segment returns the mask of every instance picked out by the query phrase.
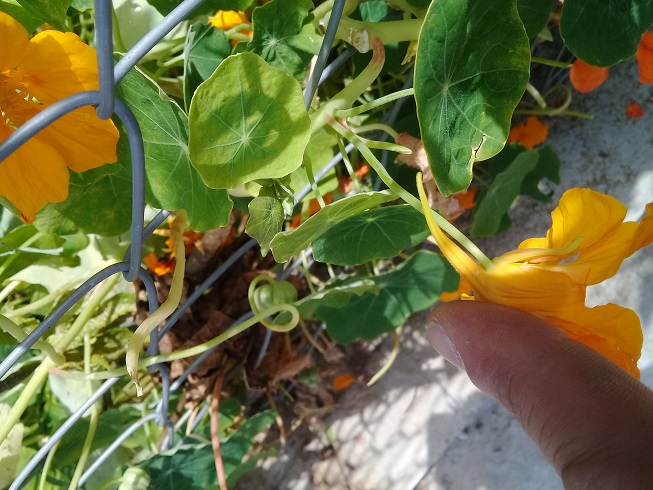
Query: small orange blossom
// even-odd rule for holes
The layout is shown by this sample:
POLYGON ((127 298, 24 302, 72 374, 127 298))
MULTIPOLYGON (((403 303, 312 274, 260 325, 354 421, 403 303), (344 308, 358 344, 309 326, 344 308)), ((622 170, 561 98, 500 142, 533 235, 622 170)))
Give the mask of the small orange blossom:
POLYGON ((624 222, 626 207, 616 199, 589 189, 571 189, 564 193, 557 208, 552 212, 552 225, 545 237, 528 239, 522 242, 517 249, 495 258, 485 267, 474 260, 439 228, 432 215, 418 177, 418 189, 429 227, 443 254, 469 284, 473 294, 465 299, 508 305, 537 316, 556 326, 570 337, 591 347, 623 368, 634 376, 639 377, 637 362, 640 356, 643 339, 639 318, 634 311, 615 304, 608 304, 591 308, 585 306, 586 288, 613 276, 618 270, 623 260, 641 248, 653 242, 653 203, 648 204, 646 216, 640 223, 624 222))
MULTIPOLYGON (((30 40, 27 32, 17 21, 0 11, 0 141, 5 140, 21 125, 47 107, 68 96, 82 91, 97 90, 99 86, 96 52, 74 34, 48 30, 40 32, 30 40)), ((99 120, 92 106, 86 106, 69 113, 51 124, 29 140, 0 164, 0 195, 4 196, 19 210, 21 219, 28 223, 33 221, 37 212, 49 202, 62 202, 68 195, 69 169, 80 172, 115 162, 118 132, 111 120, 99 120)))
POLYGON ((507 142, 516 142, 521 143, 526 149, 532 149, 537 145, 542 143, 546 140, 548 133, 548 125, 542 122, 538 118, 531 116, 527 118, 526 122, 511 128, 507 142))

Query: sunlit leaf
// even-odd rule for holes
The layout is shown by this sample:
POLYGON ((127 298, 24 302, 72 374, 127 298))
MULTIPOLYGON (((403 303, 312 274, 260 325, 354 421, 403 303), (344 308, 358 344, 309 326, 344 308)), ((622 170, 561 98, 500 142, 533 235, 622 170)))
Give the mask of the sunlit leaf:
POLYGON ((487 159, 498 153, 504 146, 509 130, 512 113, 523 94, 529 78, 530 56, 529 41, 517 11, 516 0, 437 0, 430 5, 420 34, 415 69, 415 96, 423 143, 438 187, 445 196, 466 189, 471 182, 473 161, 487 159))
POLYGON ((270 245, 276 261, 284 262, 310 245, 314 239, 334 225, 351 216, 391 200, 392 196, 387 192, 370 192, 356 195, 342 199, 326 206, 296 229, 278 234, 272 241, 270 245))
POLYGON ((231 54, 231 45, 223 31, 206 24, 199 22, 192 25, 186 38, 184 49, 184 77, 183 82, 185 107, 189 109, 192 96, 199 85, 211 76, 220 63, 231 54))
POLYGON ((304 105, 301 89, 297 81, 287 74, 270 66, 257 55, 248 52, 226 58, 210 78, 199 86, 191 102, 190 115, 190 154, 192 163, 208 186, 218 189, 228 189, 256 179, 284 177, 301 165, 303 154, 310 137, 310 121, 304 105))
MULTIPOLYGON (((232 204, 226 191, 208 188, 190 162, 188 144, 188 121, 185 114, 179 106, 162 92, 157 85, 135 68, 129 71, 117 88, 117 93, 133 112, 139 124, 143 137, 145 154, 147 203, 155 207, 173 211, 183 209, 187 210, 189 226, 193 229, 200 231, 221 227, 228 222, 232 204)), ((127 145, 119 145, 118 151, 119 161, 131 162, 127 145)))
POLYGON ((276 197, 260 195, 252 200, 249 205, 249 211, 250 217, 247 222, 246 233, 258 241, 263 256, 267 255, 269 250, 270 242, 277 233, 281 232, 285 217, 282 204, 276 197))
POLYGON ((423 214, 408 205, 401 205, 368 210, 346 219, 335 225, 315 239, 313 243, 313 256, 318 261, 341 265, 359 265, 374 259, 383 259, 393 257, 400 252, 406 249, 417 245, 426 239, 429 233, 423 214))
POLYGON ((608 67, 633 56, 636 52, 642 34, 650 27, 653 20, 653 3, 648 0, 565 0, 560 18, 560 33, 568 49, 577 57, 589 64, 602 67, 608 67))
POLYGON ((273 67, 283 70, 298 80, 303 80, 307 67, 312 57, 320 51, 320 38, 316 33, 308 12, 314 7, 310 0, 272 0, 264 5, 256 8, 252 14, 253 28, 252 40, 248 44, 240 43, 239 48, 258 54, 273 67))

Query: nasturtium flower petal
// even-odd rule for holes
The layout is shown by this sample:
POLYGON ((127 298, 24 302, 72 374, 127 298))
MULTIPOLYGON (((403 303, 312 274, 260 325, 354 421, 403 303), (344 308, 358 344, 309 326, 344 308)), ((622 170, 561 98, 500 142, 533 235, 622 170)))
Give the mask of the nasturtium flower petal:
POLYGON ((628 254, 631 255, 640 249, 653 243, 653 203, 646 204, 646 212, 644 217, 641 221, 628 254))
MULTIPOLYGON (((34 219, 36 212, 49 202, 62 202, 66 197, 68 192, 69 174, 65 163, 57 151, 38 139, 34 138, 29 140, 6 159, 0 163, 0 194, 6 197, 17 208, 22 212, 21 219, 30 224, 34 219)), ((0 136, 3 140, 8 136, 5 128, 0 128, 0 136)))
POLYGON ((109 120, 101 120, 96 117, 94 107, 87 106, 76 110, 57 120, 42 131, 39 138, 48 143, 59 152, 71 169, 77 172, 83 172, 117 160, 116 143, 119 136, 114 124, 109 120))
POLYGON ((546 320, 563 331, 570 337, 591 347, 638 378, 637 361, 640 357, 643 339, 640 321, 635 312, 615 304, 610 304, 589 308, 585 304, 587 286, 601 282, 615 274, 625 258, 641 248, 653 242, 653 203, 647 205, 646 216, 639 222, 624 222, 626 207, 616 199, 589 189, 571 189, 563 195, 558 206, 552 213, 552 225, 545 237, 528 239, 522 242, 518 249, 497 257, 486 267, 482 267, 440 229, 431 215, 425 197, 420 194, 430 229, 443 254, 473 289, 473 296, 464 298, 510 306, 532 314, 546 320))
POLYGON ((242 24, 250 24, 246 12, 229 10, 229 11, 220 10, 214 16, 209 19, 210 24, 218 29, 227 30, 242 24))
POLYGON ((95 50, 81 41, 79 37, 72 33, 64 33, 52 30, 47 30, 40 33, 31 39, 29 55, 24 58, 18 66, 22 73, 27 92, 44 105, 49 105, 74 93, 90 90, 98 90, 99 84, 97 62, 97 56, 95 50))
MULTIPOLYGON (((3 116, 0 122, 0 141, 4 140, 17 128, 49 106, 68 96, 79 92, 99 89, 96 52, 72 33, 64 33, 52 30, 43 31, 30 40, 28 34, 22 26, 8 15, 0 12, 0 109, 3 116)), ((0 162, 0 194, 7 198, 20 212, 21 219, 28 223, 33 221, 37 212, 50 202, 61 202, 67 197, 69 177, 68 168, 81 172, 117 161, 116 148, 119 134, 112 120, 98 120, 93 107, 86 106, 66 115, 44 128, 5 160, 0 162)))
POLYGON ((21 59, 25 56, 25 52, 29 47, 29 39, 27 31, 21 25, 5 13, 0 16, 0 46, 2 46, 2 55, 0 58, 0 73, 12 68, 16 66, 21 59))
MULTIPOLYGON (((613 197, 588 189, 573 188, 565 192, 560 199, 558 207, 551 213, 552 219, 552 225, 547 234, 547 248, 562 248, 566 247, 579 237, 584 238, 579 246, 579 251, 592 246, 604 236, 606 232, 620 225, 625 217, 627 209, 623 204, 613 197)), ((530 248, 537 244, 542 244, 531 239, 520 244, 519 248, 530 248)))
POLYGON ((636 53, 636 58, 639 70, 639 82, 649 84, 653 83, 653 32, 646 32, 642 37, 636 53))
POLYGON ((632 374, 638 376, 637 360, 640 356, 643 340, 643 336, 640 321, 635 311, 610 303, 590 308, 583 305, 578 305, 554 316, 547 318, 550 322, 559 327, 570 337, 585 343, 613 361, 632 374))
POLYGON ((570 70, 570 80, 575 89, 581 93, 586 93, 594 90, 604 83, 608 76, 609 70, 608 68, 590 65, 579 59, 576 59, 573 64, 570 70))

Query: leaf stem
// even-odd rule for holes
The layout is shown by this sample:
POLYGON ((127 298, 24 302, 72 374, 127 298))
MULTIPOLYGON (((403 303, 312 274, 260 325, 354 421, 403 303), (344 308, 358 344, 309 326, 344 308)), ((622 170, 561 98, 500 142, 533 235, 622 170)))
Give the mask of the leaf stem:
POLYGON ((306 152, 303 158, 303 167, 306 172, 308 180, 314 193, 320 208, 325 208, 326 204, 319 190, 319 186, 315 179, 313 171, 312 164, 310 157, 306 152))
POLYGON ((536 102, 541 108, 546 110, 547 106, 546 102, 538 90, 529 82, 526 87, 526 91, 534 98, 536 102))
POLYGON ((364 93, 379 75, 383 66, 385 59, 385 50, 381 41, 378 38, 373 40, 374 53, 370 62, 361 73, 348 84, 337 94, 325 103, 317 108, 315 112, 310 116, 311 122, 311 131, 314 133, 319 129, 326 124, 326 118, 331 117, 335 111, 351 107, 361 94, 364 93))
POLYGON ((336 110, 333 115, 338 118, 345 118, 352 117, 371 110, 398 99, 409 96, 414 95, 414 88, 410 88, 402 90, 384 96, 367 103, 348 109, 336 110))
POLYGON ((0 302, 1 302, 5 299, 20 285, 20 281, 13 280, 8 283, 0 292, 0 302))
POLYGON ((384 45, 389 44, 407 41, 417 41, 424 20, 423 18, 402 20, 383 22, 369 22, 354 20, 349 17, 343 16, 337 29, 336 38, 345 41, 357 49, 360 53, 365 53, 373 48, 373 43, 369 41, 378 38, 384 45))
POLYGON ((565 68, 571 68, 572 64, 571 63, 555 60, 544 58, 539 57, 531 56, 531 62, 545 65, 554 67, 565 68))
MULTIPOLYGON (((55 350, 54 346, 47 341, 39 338, 32 347, 41 351, 52 360, 54 364, 59 365, 64 364, 66 360, 64 356, 55 350)), ((0 314, 0 330, 5 331, 19 342, 23 340, 27 337, 27 333, 20 327, 11 320, 0 314)))
MULTIPOLYGON (((417 210, 423 213, 425 212, 420 201, 393 180, 385 168, 378 160, 374 154, 364 143, 361 139, 350 130, 345 128, 335 120, 331 119, 329 123, 337 132, 356 146, 356 147, 365 158, 388 188, 406 202, 417 210)), ((470 253, 474 257, 482 264, 487 267, 491 265, 491 261, 482 251, 451 223, 435 211, 431 210, 431 214, 438 225, 470 253)))
MULTIPOLYGON (((93 440, 97 429, 100 413, 99 401, 92 405, 90 412, 89 425, 79 458, 69 486, 69 490, 75 490, 78 486, 79 481, 86 466, 86 463, 90 454, 93 440)), ((84 372, 88 375, 91 371, 91 340, 89 330, 87 327, 84 333, 84 372)), ((88 395, 92 396, 94 390, 91 381, 87 379, 86 384, 88 395)))
POLYGON ((400 346, 399 337, 397 330, 392 331, 393 337, 393 347, 390 356, 386 362, 382 367, 370 380, 367 384, 368 388, 377 382, 387 373, 394 363, 398 355, 400 346))
POLYGON ((0 425, 0 445, 4 441, 13 427, 19 422, 22 415, 31 401, 33 396, 39 389, 43 383, 47 378, 49 368, 53 366, 52 361, 46 357, 36 369, 21 392, 18 398, 0 425))
POLYGON ((45 490, 46 488, 47 478, 51 465, 60 443, 61 443, 61 439, 57 441, 50 451, 49 451, 44 463, 39 480, 38 490, 45 490))

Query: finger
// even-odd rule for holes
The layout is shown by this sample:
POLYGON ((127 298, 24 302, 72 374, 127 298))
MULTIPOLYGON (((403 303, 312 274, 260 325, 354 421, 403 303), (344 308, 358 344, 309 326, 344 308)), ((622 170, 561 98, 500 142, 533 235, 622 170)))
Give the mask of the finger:
POLYGON ((482 390, 495 397, 514 414, 526 431, 561 475, 567 488, 639 488, 653 488, 653 393, 637 380, 616 365, 591 349, 571 339, 545 321, 518 310, 494 304, 467 301, 440 304, 431 315, 427 336, 432 345, 450 361, 466 370, 471 380, 482 390))

